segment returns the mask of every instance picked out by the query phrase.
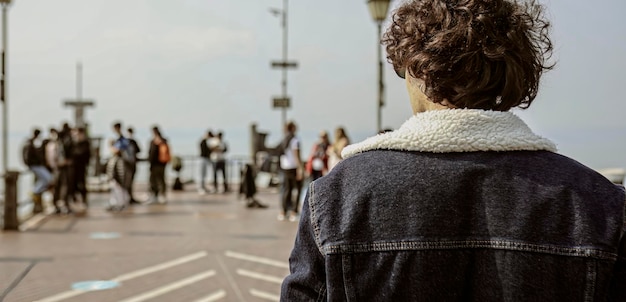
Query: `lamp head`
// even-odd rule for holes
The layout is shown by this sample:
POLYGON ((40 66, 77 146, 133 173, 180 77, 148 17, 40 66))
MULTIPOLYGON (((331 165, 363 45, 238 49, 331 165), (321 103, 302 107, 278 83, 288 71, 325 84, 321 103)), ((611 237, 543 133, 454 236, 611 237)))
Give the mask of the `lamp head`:
POLYGON ((381 22, 385 20, 386 18, 391 0, 368 0, 367 2, 370 13, 375 22, 381 22))

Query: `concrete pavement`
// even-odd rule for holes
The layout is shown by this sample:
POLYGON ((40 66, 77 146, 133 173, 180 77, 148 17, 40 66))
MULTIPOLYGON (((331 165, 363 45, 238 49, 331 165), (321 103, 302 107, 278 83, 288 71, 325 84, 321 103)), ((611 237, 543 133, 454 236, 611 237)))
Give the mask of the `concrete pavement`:
POLYGON ((189 184, 184 192, 169 192, 168 204, 142 205, 134 206, 120 213, 106 212, 108 193, 94 193, 90 195, 91 205, 86 215, 49 215, 33 219, 28 231, 0 233, 0 301, 134 301, 278 301, 281 280, 288 274, 288 257, 296 234, 297 223, 276 220, 279 209, 278 193, 269 189, 261 189, 256 198, 267 205, 268 209, 248 209, 236 193, 199 195, 189 184))

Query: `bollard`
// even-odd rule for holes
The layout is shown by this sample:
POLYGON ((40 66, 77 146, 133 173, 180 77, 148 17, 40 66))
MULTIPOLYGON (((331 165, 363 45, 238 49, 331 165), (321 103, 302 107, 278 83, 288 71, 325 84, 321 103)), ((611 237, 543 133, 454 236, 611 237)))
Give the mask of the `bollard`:
POLYGON ((19 173, 18 171, 7 171, 5 175, 5 193, 4 200, 5 198, 4 209, 4 223, 3 230, 8 231, 17 231, 19 227, 19 223, 18 219, 17 210, 18 205, 17 202, 17 184, 19 173))

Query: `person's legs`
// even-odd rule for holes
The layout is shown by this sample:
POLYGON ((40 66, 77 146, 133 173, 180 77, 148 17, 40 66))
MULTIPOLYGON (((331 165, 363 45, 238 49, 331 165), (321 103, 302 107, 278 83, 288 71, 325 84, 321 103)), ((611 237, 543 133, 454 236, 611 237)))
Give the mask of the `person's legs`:
POLYGON ((125 184, 121 184, 114 180, 111 180, 110 183, 111 187, 110 200, 110 207, 107 209, 110 211, 121 211, 126 207, 128 203, 129 195, 125 187, 125 184))
POLYGON ((224 192, 229 192, 229 190, 226 173, 226 163, 225 161, 221 161, 219 162, 222 175, 224 192))
POLYGON ((75 165, 74 168, 74 180, 75 186, 74 190, 75 194, 79 193, 81 197, 81 200, 85 207, 86 207, 88 203, 87 201, 86 178, 86 167, 83 165, 75 165))
POLYGON ((70 203, 75 203, 75 186, 76 188, 75 179, 75 173, 73 165, 70 165, 65 167, 66 173, 66 190, 64 196, 65 204, 68 211, 69 212, 71 212, 70 203))
POLYGON ((151 201, 156 201, 157 196, 159 191, 158 184, 157 166, 153 164, 150 168, 150 174, 149 179, 152 196, 150 197, 154 199, 151 201))
POLYGON ((213 187, 214 192, 217 192, 218 190, 218 176, 217 178, 219 168, 220 166, 219 161, 215 162, 213 162, 213 183, 214 189, 213 187))
POLYGON ((60 167, 58 170, 58 176, 57 181, 55 185, 54 198, 53 202, 55 207, 55 213, 61 213, 62 211, 60 207, 59 203, 63 203, 65 207, 69 208, 67 200, 68 184, 68 179, 67 167, 60 167))
POLYGON ((49 184, 52 180, 52 176, 50 172, 43 166, 33 166, 29 168, 31 169, 35 175, 36 180, 33 191, 33 195, 32 197, 34 206, 33 209, 33 213, 36 214, 43 212, 42 193, 48 189, 49 184))
POLYGON ((284 170, 282 197, 282 213, 281 213, 283 220, 286 215, 288 215, 290 210, 292 210, 293 205, 293 201, 292 192, 295 186, 296 171, 294 168, 289 170, 284 170))
POLYGON ((127 168, 126 173, 125 188, 128 194, 129 198, 129 203, 131 204, 138 203, 134 198, 133 191, 134 179, 136 172, 136 165, 128 165, 127 168))
POLYGON ((200 177, 199 184, 198 188, 201 193, 205 193, 207 191, 206 189, 206 185, 205 183, 207 174, 208 166, 210 163, 208 159, 206 158, 201 157, 200 162, 200 177))
POLYGON ((293 199, 293 206, 292 210, 296 216, 299 212, 300 202, 300 198, 303 185, 303 180, 296 180, 295 183, 295 188, 296 192, 295 199, 293 199))
POLYGON ((161 165, 157 167, 158 175, 157 180, 158 186, 158 190, 161 195, 161 200, 159 200, 160 202, 165 203, 166 201, 165 196, 166 198, 166 192, 165 171, 165 165, 161 165))
POLYGON ((33 191, 34 194, 41 194, 47 190, 49 184, 52 179, 52 176, 48 169, 43 166, 32 166, 31 169, 35 175, 36 176, 36 180, 33 191))

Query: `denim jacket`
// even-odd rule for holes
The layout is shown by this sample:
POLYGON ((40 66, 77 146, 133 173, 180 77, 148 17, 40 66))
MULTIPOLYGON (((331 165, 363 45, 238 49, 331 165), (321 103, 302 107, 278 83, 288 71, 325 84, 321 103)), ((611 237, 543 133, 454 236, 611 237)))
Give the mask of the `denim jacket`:
POLYGON ((282 284, 281 301, 626 301, 626 241, 624 237, 624 188, 613 184, 598 173, 569 158, 555 153, 555 144, 534 134, 521 120, 511 113, 461 109, 420 113, 412 117, 399 130, 377 136, 347 147, 343 154, 345 159, 330 173, 312 183, 308 190, 294 247, 290 257, 290 274, 282 284))

